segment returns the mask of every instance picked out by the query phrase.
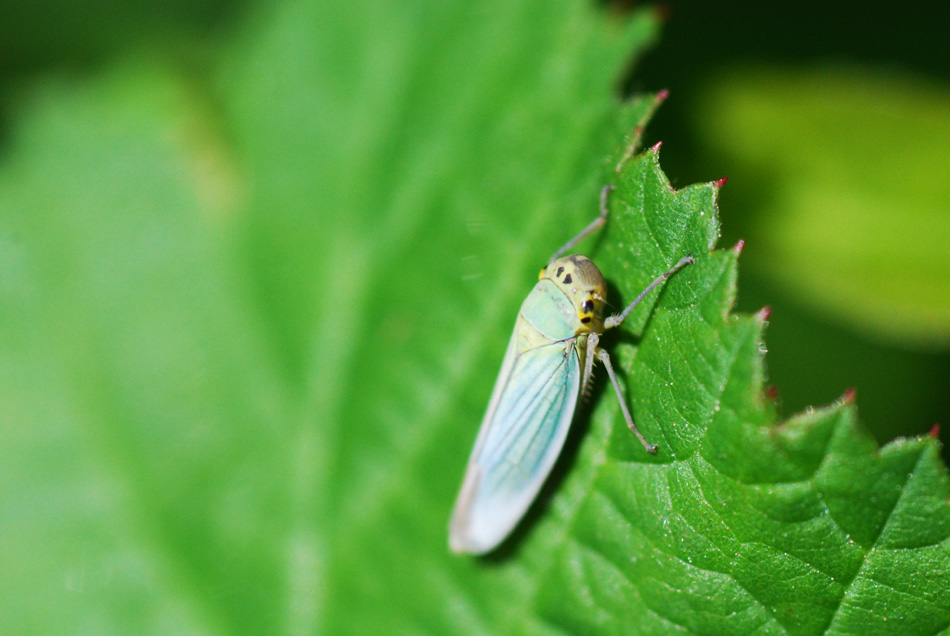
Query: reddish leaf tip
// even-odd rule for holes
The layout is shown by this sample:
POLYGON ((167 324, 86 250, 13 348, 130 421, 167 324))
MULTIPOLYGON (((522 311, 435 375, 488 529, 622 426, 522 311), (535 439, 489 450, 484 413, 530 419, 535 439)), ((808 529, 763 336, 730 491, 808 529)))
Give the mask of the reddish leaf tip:
POLYGON ((939 439, 940 429, 940 423, 934 423, 929 432, 930 437, 934 439, 939 439))
POLYGON ((658 152, 660 149, 663 143, 662 141, 658 141, 655 145, 651 147, 651 151, 654 152, 658 152))
POLYGON ((844 392, 841 397, 841 402, 844 404, 851 404, 855 402, 856 396, 856 389, 853 387, 848 387, 844 392))
POLYGON ((745 242, 744 239, 741 239, 734 245, 733 250, 736 256, 740 256, 745 246, 745 242))
POLYGON ((755 318, 759 321, 764 323, 768 321, 771 315, 772 310, 770 306, 765 306, 755 314, 755 318))
POLYGON ((664 101, 668 98, 669 94, 669 89, 661 89, 656 95, 656 103, 660 103, 664 101))
POLYGON ((718 188, 720 188, 728 182, 729 178, 728 177, 724 177, 714 181, 714 185, 718 188))

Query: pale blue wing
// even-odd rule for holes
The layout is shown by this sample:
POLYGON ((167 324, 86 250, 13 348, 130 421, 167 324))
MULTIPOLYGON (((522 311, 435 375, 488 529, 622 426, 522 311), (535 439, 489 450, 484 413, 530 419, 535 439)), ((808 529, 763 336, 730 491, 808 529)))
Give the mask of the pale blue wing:
POLYGON ((508 535, 527 510, 553 466, 565 440, 576 405, 580 380, 580 366, 573 339, 550 343, 517 353, 513 337, 486 417, 470 462, 452 521, 450 539, 454 550, 481 553, 491 550, 508 535))

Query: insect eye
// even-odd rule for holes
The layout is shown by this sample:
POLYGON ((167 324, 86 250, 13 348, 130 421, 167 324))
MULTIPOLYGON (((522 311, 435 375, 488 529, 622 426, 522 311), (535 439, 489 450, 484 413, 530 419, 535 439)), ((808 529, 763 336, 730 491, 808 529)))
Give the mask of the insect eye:
POLYGON ((585 313, 589 313, 593 311, 594 305, 593 301, 587 298, 582 305, 582 309, 585 313))

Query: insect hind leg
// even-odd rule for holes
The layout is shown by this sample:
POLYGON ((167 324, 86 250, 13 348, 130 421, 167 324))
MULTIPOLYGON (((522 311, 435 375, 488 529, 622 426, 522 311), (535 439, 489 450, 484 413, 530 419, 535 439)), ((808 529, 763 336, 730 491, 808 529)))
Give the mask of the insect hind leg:
POLYGON ((597 349, 596 354, 598 358, 604 365, 615 391, 628 427, 637 437, 647 451, 652 454, 656 454, 659 445, 649 443, 636 427, 624 397, 618 380, 607 351, 603 349, 597 349))

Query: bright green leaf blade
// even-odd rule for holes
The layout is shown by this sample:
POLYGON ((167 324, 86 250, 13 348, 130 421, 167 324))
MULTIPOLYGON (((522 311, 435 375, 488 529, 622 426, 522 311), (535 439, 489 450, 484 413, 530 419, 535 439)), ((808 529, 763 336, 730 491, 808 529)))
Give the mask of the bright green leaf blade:
POLYGON ((767 176, 773 187, 758 203, 758 233, 745 238, 754 241, 759 258, 751 265, 776 284, 822 312, 879 337, 915 346, 944 347, 950 342, 950 198, 950 94, 946 89, 902 76, 890 78, 852 69, 797 71, 784 69, 743 70, 710 81, 699 110, 704 122, 698 128, 708 144, 735 160, 738 173, 767 176))
MULTIPOLYGON (((541 621, 569 633, 886 633, 933 633, 950 625, 950 596, 947 585, 950 481, 934 440, 897 441, 880 450, 856 425, 854 406, 842 405, 791 420, 775 428, 775 408, 762 396, 762 323, 753 318, 727 316, 735 294, 735 255, 716 251, 670 280, 644 331, 630 369, 630 388, 639 426, 662 447, 655 459, 645 455, 623 426, 609 395, 601 396, 601 409, 614 413, 613 421, 587 440, 594 476, 577 489, 583 501, 566 537, 551 548, 557 563, 542 595, 541 621)), ((630 236, 637 237, 638 263, 658 244, 665 258, 649 269, 660 272, 683 249, 693 250, 714 238, 715 188, 697 185, 673 194, 649 152, 633 163, 618 195, 630 208, 622 228, 612 224, 599 262, 606 272, 614 258, 623 266, 630 236)))
POLYGON ((207 169, 222 162, 221 149, 207 144, 209 121, 200 101, 168 72, 126 67, 94 83, 48 82, 38 88, 17 128, 0 179, 0 219, 3 244, 2 397, 5 435, 2 447, 3 552, 1 632, 6 633, 220 633, 272 624, 280 573, 274 566, 276 519, 285 504, 284 443, 276 423, 287 418, 282 390, 260 340, 225 240, 233 211, 215 193, 227 174, 207 169))
MULTIPOLYGON (((312 536, 331 535, 326 570, 292 583, 295 594, 316 604, 290 619, 297 629, 365 633, 387 623, 396 632, 421 619, 431 629, 459 634, 469 625, 471 590, 447 582, 455 575, 439 568, 466 564, 448 560, 444 500, 453 496, 467 452, 469 422, 496 370, 496 342, 504 343, 522 290, 554 248, 594 212, 605 150, 617 144, 617 107, 610 93, 625 62, 652 37, 655 23, 648 12, 620 21, 575 3, 493 3, 478 7, 431 2, 408 8, 290 4, 268 16, 263 29, 240 44, 228 76, 238 133, 260 178, 253 192, 247 239, 264 315, 268 316, 287 367, 299 373, 304 402, 315 420, 288 434, 300 436, 301 463, 317 466, 300 482, 301 522, 312 536), (442 563, 420 579, 420 561, 442 563), (367 573, 389 572, 385 584, 367 573)), ((508 581, 498 606, 476 621, 495 634, 531 587, 508 581)), ((653 103, 627 115, 629 129, 653 103)))

